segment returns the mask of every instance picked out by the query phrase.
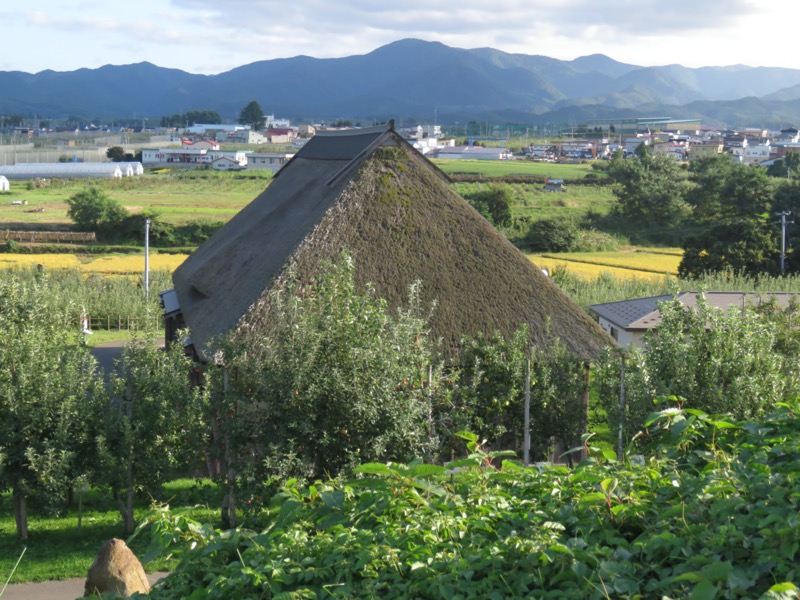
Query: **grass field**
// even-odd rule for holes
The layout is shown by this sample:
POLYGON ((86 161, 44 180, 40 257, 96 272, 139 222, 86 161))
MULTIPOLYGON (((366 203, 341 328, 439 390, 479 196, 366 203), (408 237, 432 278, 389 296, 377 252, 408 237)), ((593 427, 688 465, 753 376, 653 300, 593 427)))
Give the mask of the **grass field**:
MULTIPOLYGON (((47 187, 28 189, 26 182, 12 182, 11 192, 0 192, 0 228, 19 229, 64 229, 72 224, 67 215, 67 198, 91 186, 98 187, 132 213, 146 208, 156 210, 164 222, 179 225, 198 220, 227 221, 262 192, 269 185, 270 177, 263 173, 220 173, 205 171, 172 171, 162 168, 158 173, 149 172, 142 176, 117 180, 108 179, 82 180, 51 180, 47 187), (25 205, 14 205, 13 201, 26 201, 25 205)), ((604 214, 608 213, 614 201, 610 186, 572 185, 563 193, 544 192, 540 184, 509 184, 513 194, 512 215, 535 220, 563 215, 579 218, 589 211, 604 214)), ((446 172, 464 172, 481 173, 489 177, 501 175, 520 175, 574 179, 593 172, 589 164, 569 165, 518 160, 514 161, 435 161, 446 172)), ((485 188, 486 183, 457 183, 452 186, 461 195, 468 196, 485 188)))
POLYGON ((433 159, 432 162, 447 174, 467 173, 472 174, 479 174, 489 177, 495 177, 513 175, 521 175, 533 177, 565 179, 583 179, 587 174, 592 173, 602 176, 591 168, 591 163, 587 162, 579 164, 568 164, 537 162, 524 159, 505 161, 470 160, 433 159))
MULTIPOLYGON (((579 219, 590 210, 602 215, 608 214, 615 200, 609 186, 596 186, 592 185, 570 186, 563 192, 545 192, 541 184, 527 184, 513 183, 508 185, 512 193, 512 215, 517 218, 525 217, 532 221, 559 216, 565 216, 579 219)), ((490 183, 459 183, 452 184, 456 192, 466 198, 487 189, 490 183)))
MULTIPOLYGON (((82 529, 78 529, 79 504, 77 494, 69 510, 63 517, 47 516, 32 503, 29 510, 30 538, 23 544, 17 539, 10 494, 0 495, 0 588, 10 574, 23 549, 27 548, 11 582, 40 581, 85 576, 99 548, 112 537, 124 538, 120 516, 108 491, 92 489, 82 497, 82 529)), ((181 479, 167 484, 159 498, 175 506, 194 506, 190 514, 197 520, 213 523, 218 522, 220 495, 216 487, 208 481, 181 479)), ((136 538, 130 547, 141 558, 149 542, 147 535, 136 538)), ((144 519, 149 510, 149 500, 141 497, 135 510, 137 523, 144 519)), ((163 559, 145 565, 147 571, 169 570, 173 564, 163 559)))
POLYGON ((142 176, 117 180, 108 179, 82 180, 53 180, 48 187, 27 190, 24 182, 12 182, 11 191, 0 193, 0 225, 8 228, 39 226, 45 228, 70 225, 66 200, 73 195, 91 186, 98 187, 133 213, 147 207, 160 212, 165 223, 180 224, 201 219, 227 221, 268 186, 269 177, 179 177, 168 173, 156 174, 149 173, 142 176), (12 205, 13 201, 26 201, 27 205, 12 205))

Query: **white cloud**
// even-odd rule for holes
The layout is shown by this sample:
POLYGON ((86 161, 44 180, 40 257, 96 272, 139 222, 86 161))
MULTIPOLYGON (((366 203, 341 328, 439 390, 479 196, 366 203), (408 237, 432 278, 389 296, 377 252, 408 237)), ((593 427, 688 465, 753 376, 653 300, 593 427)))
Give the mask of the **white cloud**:
POLYGON ((398 39, 414 37, 464 48, 491 47, 508 52, 545 55, 563 59, 601 52, 624 62, 645 65, 677 63, 694 66, 746 63, 800 68, 800 58, 789 52, 774 51, 768 33, 778 27, 779 36, 791 34, 779 24, 790 22, 798 12, 793 0, 774 0, 768 4, 757 0, 630 0, 476 0, 338 0, 225 0, 140 0, 134 5, 112 8, 97 0, 53 0, 38 3, 39 9, 0 12, 5 32, 0 44, 0 68, 33 71, 49 68, 61 70, 144 61, 197 73, 216 73, 255 61, 303 54, 323 58, 362 54, 398 39))

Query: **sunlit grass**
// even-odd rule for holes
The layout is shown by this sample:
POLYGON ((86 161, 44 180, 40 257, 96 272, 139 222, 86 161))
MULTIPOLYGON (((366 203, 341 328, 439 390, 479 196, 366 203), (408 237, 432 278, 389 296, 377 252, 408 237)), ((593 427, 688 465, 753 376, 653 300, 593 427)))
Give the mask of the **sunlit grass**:
MULTIPOLYGON (((78 511, 79 501, 77 493, 69 510, 63 517, 48 517, 34 505, 30 507, 29 522, 30 538, 24 543, 17 539, 10 494, 0 495, 0 577, 3 583, 25 547, 28 547, 11 583, 60 579, 85 576, 99 548, 112 537, 125 538, 121 520, 113 500, 107 491, 92 489, 83 497, 82 527, 78 531, 78 511)), ((173 506, 197 506, 191 513, 193 519, 216 524, 219 518, 219 491, 209 480, 180 479, 165 485, 159 499, 173 506)), ((148 535, 137 537, 130 546, 138 556, 142 557, 149 542, 148 535)), ((175 565, 162 559, 144 565, 148 572, 168 570, 175 565)), ((148 498, 141 498, 135 513, 137 522, 143 520, 149 511, 148 498)))

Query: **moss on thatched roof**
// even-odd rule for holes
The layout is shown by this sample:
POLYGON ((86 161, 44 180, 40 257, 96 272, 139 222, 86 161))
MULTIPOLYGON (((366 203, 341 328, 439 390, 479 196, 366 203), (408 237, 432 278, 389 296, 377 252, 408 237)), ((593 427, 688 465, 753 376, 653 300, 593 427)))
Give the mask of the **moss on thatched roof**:
MULTIPOLYGON (((288 266, 303 279, 315 277, 323 264, 337 261, 344 249, 353 255, 357 285, 372 283, 378 296, 385 298, 390 306, 404 306, 411 283, 422 281, 422 301, 437 303, 430 320, 432 335, 443 340, 446 349, 456 349, 462 336, 499 333, 509 337, 523 322, 528 324, 531 342, 541 347, 557 336, 574 353, 587 359, 597 354, 603 346, 613 343, 603 330, 482 217, 448 186, 440 171, 389 129, 382 138, 364 138, 370 150, 360 152, 352 137, 347 140, 347 152, 335 153, 335 140, 324 138, 323 157, 311 147, 305 157, 302 149, 266 190, 194 254, 175 273, 174 281, 187 324, 199 350, 215 336, 234 328, 248 311, 271 287, 282 284, 280 276, 288 266)), ((247 316, 248 321, 259 321, 258 315, 247 316)))

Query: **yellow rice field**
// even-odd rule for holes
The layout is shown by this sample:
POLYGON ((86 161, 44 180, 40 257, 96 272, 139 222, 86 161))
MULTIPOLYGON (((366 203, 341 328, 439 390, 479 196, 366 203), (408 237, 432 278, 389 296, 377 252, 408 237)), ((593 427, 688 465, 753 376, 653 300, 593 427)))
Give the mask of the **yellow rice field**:
POLYGON ((676 276, 680 256, 666 254, 660 255, 644 252, 604 252, 600 253, 571 253, 536 255, 528 255, 529 259, 537 266, 552 271, 557 268, 565 268, 570 273, 588 279, 595 279, 602 274, 606 273, 622 279, 636 278, 641 279, 659 280, 666 276, 676 276))
MULTIPOLYGON (((680 256, 660 249, 654 252, 638 251, 528 255, 529 259, 540 268, 545 268, 552 271, 557 267, 566 268, 570 273, 589 279, 597 278, 602 272, 621 278, 636 278, 659 279, 667 275, 676 275, 680 256)), ((0 269, 41 265, 48 269, 75 268, 87 273, 114 274, 138 274, 144 271, 144 255, 98 255, 52 254, 0 254, 0 269)), ((166 254, 150 253, 150 270, 174 270, 187 258, 185 254, 166 254)))
POLYGON ((604 252, 545 254, 539 255, 545 258, 556 260, 566 261, 571 265, 579 263, 607 267, 615 267, 627 270, 642 271, 656 274, 660 276, 666 275, 677 275, 681 256, 667 253, 629 250, 630 251, 604 252))
MULTIPOLYGON (((142 273, 144 269, 144 255, 98 255, 52 254, 0 254, 0 269, 4 269, 41 265, 48 269, 71 268, 76 268, 88 273, 119 274, 131 274, 142 273)), ((163 254, 151 253, 149 259, 149 269, 154 270, 168 270, 172 271, 180 265, 188 255, 182 254, 163 254)))

